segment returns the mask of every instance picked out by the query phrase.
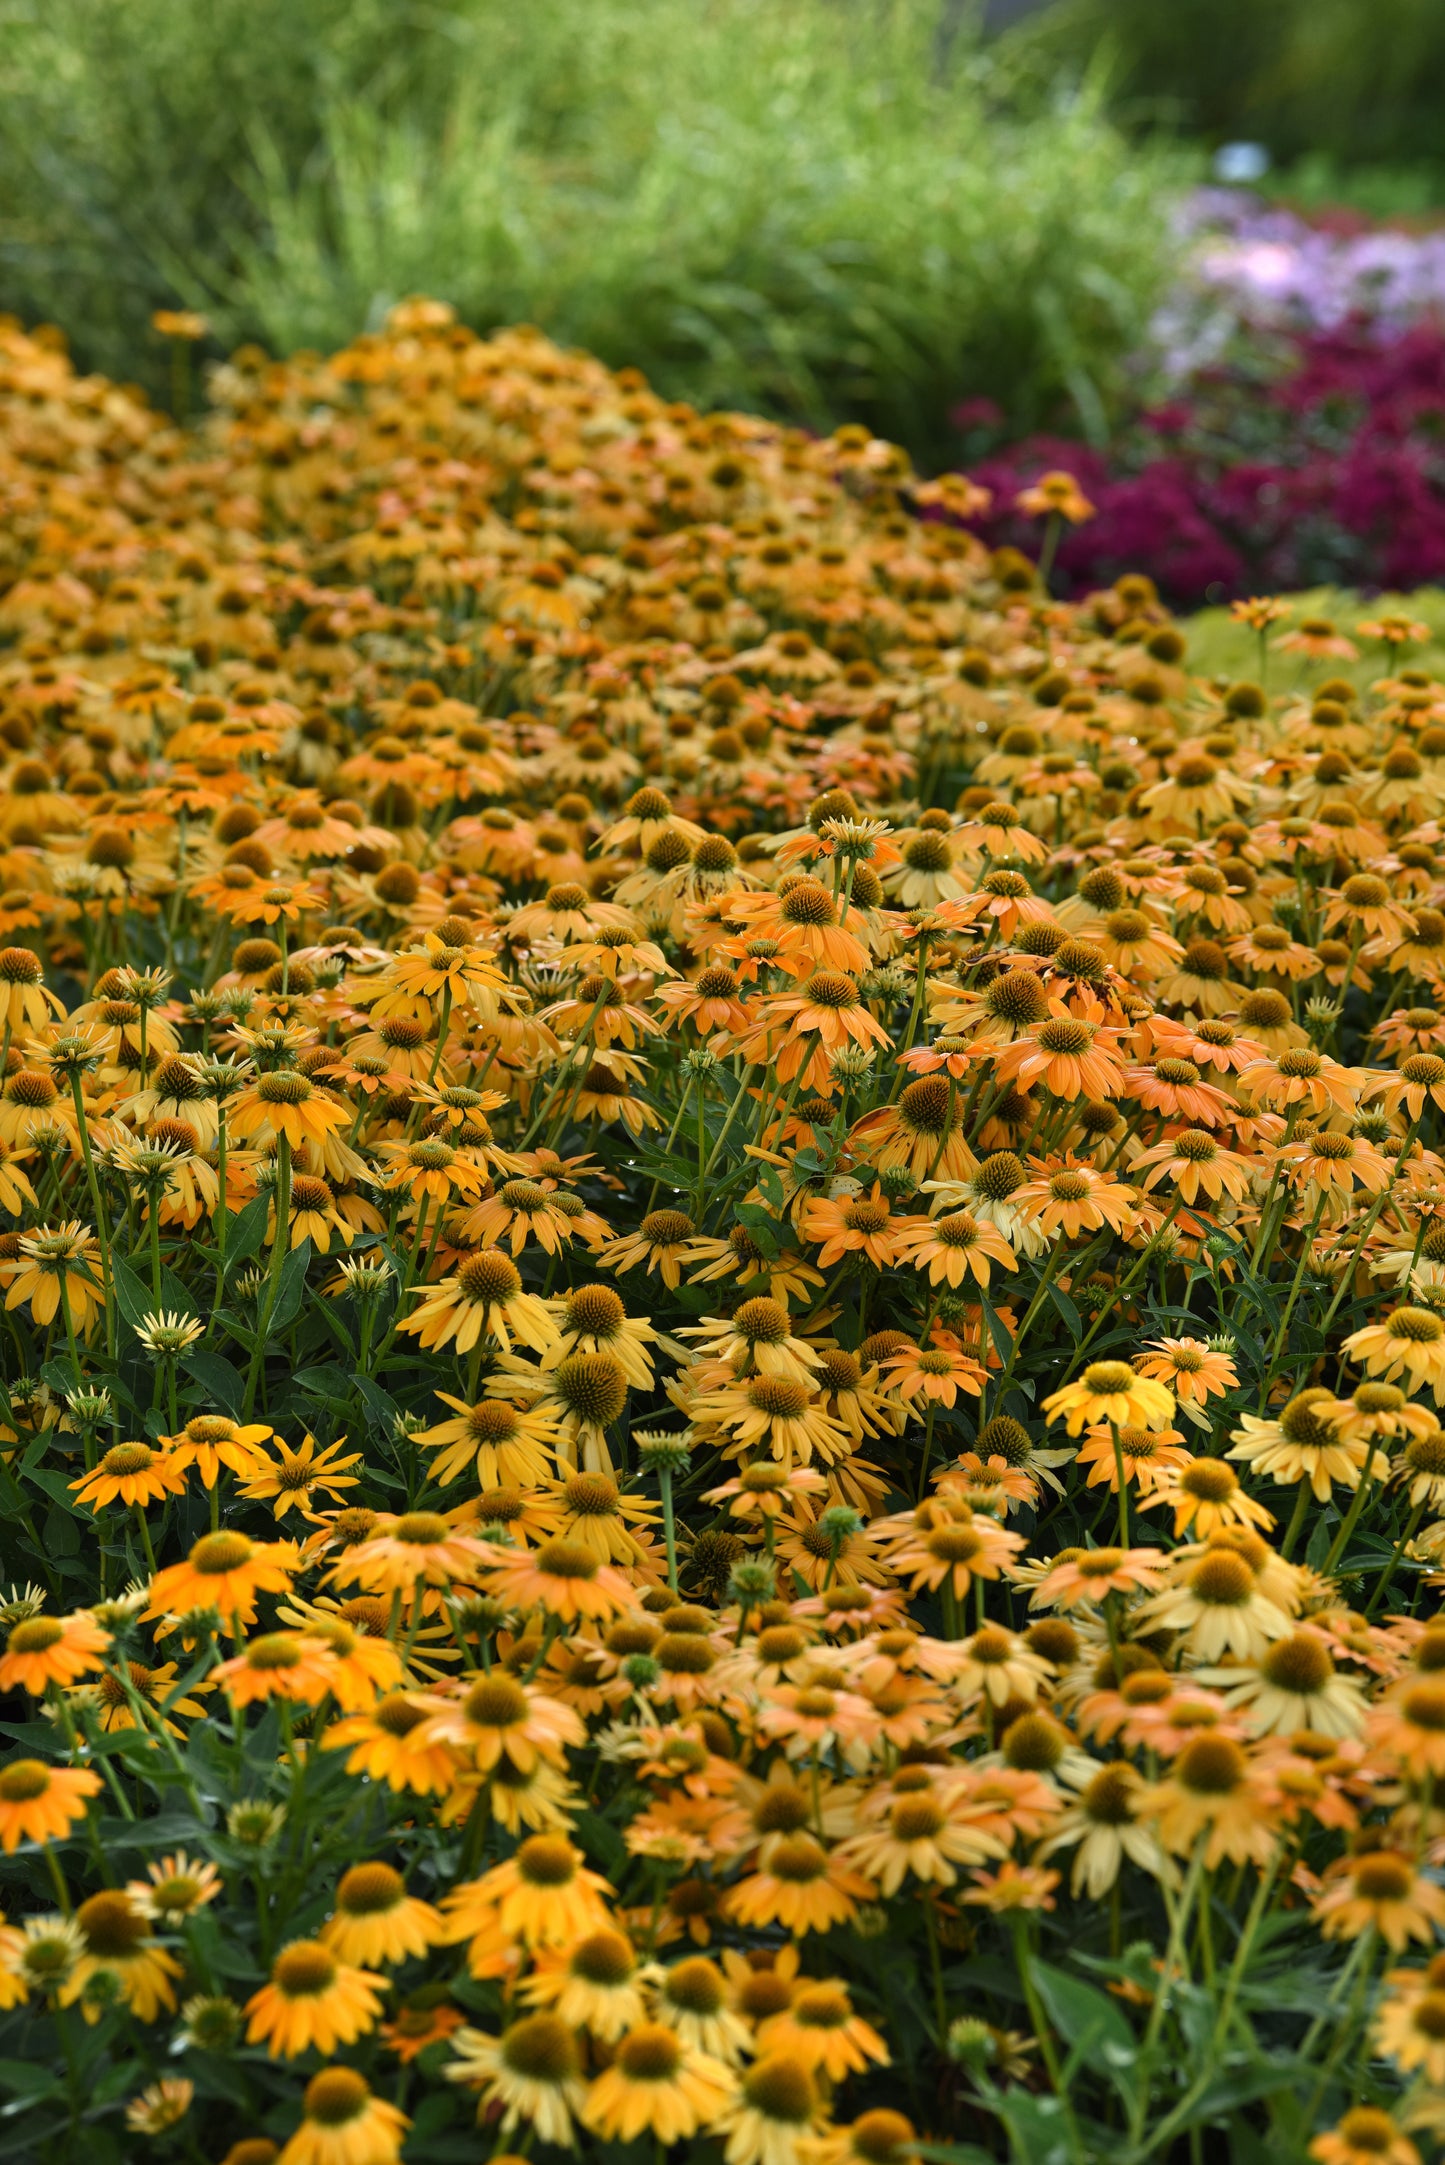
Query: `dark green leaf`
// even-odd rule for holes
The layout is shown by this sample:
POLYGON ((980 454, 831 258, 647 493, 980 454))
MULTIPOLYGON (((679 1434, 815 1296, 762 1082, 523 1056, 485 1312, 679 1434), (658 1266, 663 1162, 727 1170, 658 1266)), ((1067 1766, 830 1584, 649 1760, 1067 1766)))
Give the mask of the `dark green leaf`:
POLYGON ((240 1420, 243 1412, 245 1391, 244 1378, 228 1358, 206 1345, 199 1345, 188 1350, 183 1357, 183 1365, 229 1417, 240 1420))
POLYGON ((1051 1283, 1048 1288, 1049 1297, 1068 1329, 1076 1340, 1083 1336, 1083 1327, 1078 1309, 1072 1299, 1055 1284, 1051 1283))
POLYGON ((1137 2056, 1137 2039, 1118 2003, 1102 1990, 1047 1962, 1035 1959, 1031 1966, 1034 1980, 1049 2017, 1078 2062, 1101 2066, 1122 2094, 1127 2094, 1129 2073, 1137 2056))
POLYGON ((306 1273, 312 1253, 312 1245, 309 1237, 288 1254, 283 1262, 275 1307, 269 1320, 268 1335, 273 1338, 289 1326, 300 1311, 305 1288, 306 1273))
POLYGON ((782 1210, 785 1200, 785 1189, 779 1173, 773 1166, 765 1164, 759 1168, 757 1184, 760 1192, 774 1210, 782 1210))
POLYGON ((110 1263, 111 1281, 124 1319, 134 1329, 155 1306, 151 1290, 129 1263, 117 1256, 112 1256, 110 1263))
POLYGON ((271 1197, 263 1192, 253 1198, 239 1214, 227 1213, 227 1231, 226 1248, 228 1277, 244 1262, 259 1251, 263 1243, 271 1209, 271 1197))

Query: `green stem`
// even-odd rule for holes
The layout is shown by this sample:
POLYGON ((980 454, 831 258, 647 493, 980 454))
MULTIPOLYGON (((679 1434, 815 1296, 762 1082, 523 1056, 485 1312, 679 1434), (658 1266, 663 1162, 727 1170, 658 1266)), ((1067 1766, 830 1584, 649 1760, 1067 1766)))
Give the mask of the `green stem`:
POLYGON ((1298 1482, 1296 1500, 1281 1548, 1281 1556, 1286 1562, 1290 1559, 1294 1545, 1302 1526, 1312 1491, 1312 1483, 1307 1475, 1298 1482))
POLYGON ((1127 1550, 1130 1544, 1127 1471, 1124 1462, 1124 1457, 1118 1424, 1111 1419, 1109 1424, 1113 1447, 1118 1487, 1119 1508, 1118 1515, 1118 1545, 1127 1550))
POLYGON ((277 1136, 278 1151, 277 1160, 278 1174, 275 1192, 275 1227, 270 1268, 264 1300, 257 1318, 256 1340, 248 1373, 244 1405, 244 1417, 249 1420, 263 1366, 267 1335, 276 1305, 288 1247, 291 1177, 291 1148, 289 1138, 283 1130, 277 1136))
POLYGON ((1387 1592, 1403 1553, 1413 1537, 1425 1507, 1425 1498, 1413 1507, 1403 1533, 1396 1544, 1389 1561, 1380 1576, 1365 1612, 1367 1622, 1373 1619, 1387 1592))
POLYGON ((674 1593, 678 1592, 678 1571, 673 1490, 673 1476, 671 1468, 659 1468, 658 1477, 664 1516, 664 1530, 668 1583, 674 1593))

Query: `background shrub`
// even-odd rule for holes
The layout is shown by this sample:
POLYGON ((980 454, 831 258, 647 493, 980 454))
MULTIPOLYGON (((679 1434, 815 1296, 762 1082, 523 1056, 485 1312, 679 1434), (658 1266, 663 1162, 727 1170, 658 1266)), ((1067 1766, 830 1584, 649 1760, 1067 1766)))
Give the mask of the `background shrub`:
POLYGON ((413 289, 440 294, 480 327, 526 318, 617 363, 639 364, 669 396, 762 409, 823 428, 846 414, 940 461, 955 447, 946 417, 961 384, 1001 401, 1021 428, 1052 419, 1100 440, 1164 275, 1171 155, 1131 149, 1104 116, 1097 87, 1025 95, 1005 50, 980 48, 934 0, 538 0, 524 9, 491 0, 411 10, 376 0, 130 0, 0 0, 0 305, 62 324, 85 364, 160 379, 150 312, 178 301, 205 309, 224 343, 337 346, 413 289))
POLYGON ((1445 78, 1445 12, 1432 0, 1262 0, 1065 0, 1030 19, 1017 40, 1042 60, 1046 76, 1060 63, 1087 63, 1104 41, 1113 55, 1116 97, 1138 120, 1193 130, 1210 140, 1259 139, 1280 162, 1322 153, 1342 163, 1426 163, 1445 176, 1439 125, 1439 86, 1445 78))

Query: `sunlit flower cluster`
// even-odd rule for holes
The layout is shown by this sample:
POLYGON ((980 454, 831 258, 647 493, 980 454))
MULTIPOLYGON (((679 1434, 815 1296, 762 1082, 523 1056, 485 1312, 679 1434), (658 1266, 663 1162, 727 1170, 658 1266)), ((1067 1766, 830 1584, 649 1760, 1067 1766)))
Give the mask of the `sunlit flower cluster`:
MULTIPOLYGON (((1411 666, 1407 618, 1344 630, 1251 601, 1260 681, 1206 681, 1144 575, 1065 607, 1024 557, 986 552, 955 523, 966 503, 854 428, 820 441, 739 415, 701 416, 524 330, 481 339, 416 301, 338 357, 236 355, 191 436, 12 328, 0 328, 0 1159, 7 1758, 0 1766, 0 2068, 41 2070, 10 2106, 45 2154, 83 2155, 85 2117, 231 2165, 381 2165, 511 2146, 709 2145, 731 2165, 905 2165, 929 2139, 999 2155, 1145 2160, 1262 2110, 1279 2067, 1280 2156, 1420 2158, 1445 2128, 1445 1161, 1445 686, 1411 666)), ((1031 507, 1046 523, 1087 513, 1066 474, 1031 507)))

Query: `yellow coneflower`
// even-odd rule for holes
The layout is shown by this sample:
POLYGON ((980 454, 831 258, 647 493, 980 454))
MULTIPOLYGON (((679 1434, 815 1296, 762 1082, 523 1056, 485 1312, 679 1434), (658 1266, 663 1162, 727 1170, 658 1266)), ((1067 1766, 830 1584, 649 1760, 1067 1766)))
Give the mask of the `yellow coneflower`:
POLYGON ((805 2140, 817 2132, 823 2116, 822 2102, 815 2081, 806 2066, 790 2053, 771 2053, 757 2060, 742 2078, 737 2098, 716 2120, 713 2131, 726 2137, 726 2165, 797 2165, 805 2140))
POLYGON ((1045 1398, 1041 1406, 1051 1422, 1063 1417, 1068 1434, 1077 1436, 1087 1424, 1103 1421, 1155 1430, 1169 1426, 1175 1409, 1174 1397, 1163 1385, 1143 1376, 1125 1362, 1097 1361, 1085 1368, 1083 1375, 1045 1398))
POLYGON ((292 2058, 313 2047, 326 2055, 372 2030, 380 2013, 379 1993, 386 1981, 380 1976, 341 1961, 327 1946, 314 1939, 297 1939, 284 1947, 272 1965, 269 1981, 246 2002, 247 2040, 249 2044, 265 2043, 269 2056, 292 2058))
POLYGON ((335 1911, 322 1929, 321 1939, 343 1962, 365 1969, 424 1955, 446 1935, 443 1920, 432 1904, 407 1895, 403 1878, 393 1867, 379 1862, 354 1865, 345 1872, 337 1886, 335 1911))
POLYGON ((579 2046, 572 2028, 554 2014, 538 2013, 513 2021, 498 2039, 466 2026, 454 2033, 452 2044, 455 2057, 444 2070, 449 2079, 480 2090, 483 2102, 478 2113, 493 2102, 501 2106, 501 2132, 505 2137, 523 2120, 541 2141, 571 2148, 574 2142, 574 2117, 584 2110, 586 2099, 579 2046))
MULTIPOLYGON (((88 1993, 101 1972, 111 1980, 138 2019, 147 2023, 176 2007, 173 1979, 182 1975, 181 1963, 153 1940, 151 1922, 125 1890, 104 1890, 79 1905, 74 1916, 85 1946, 59 1998, 67 2006, 88 1993)), ((87 2019, 96 2020, 99 2010, 86 2005, 87 2019)))
POLYGON ((735 2081, 727 2066, 684 2044, 678 2033, 663 2023, 640 2023, 623 2038, 611 2063, 593 2081, 580 2117, 605 2140, 628 2142, 647 2132, 663 2147, 694 2136, 703 2125, 714 2121, 735 2094, 735 2081))
POLYGON ((536 1969, 522 1982, 522 1996, 534 2005, 553 2010, 570 2028, 587 2030, 603 2044, 613 2043, 641 2025, 646 2017, 646 2005, 638 1956, 629 1939, 617 1929, 606 1927, 581 1937, 565 1955, 559 1950, 538 1949, 536 1969))
POLYGON ((303 2095, 303 2121, 281 2152, 276 2165, 394 2165, 400 2158, 405 2133, 411 2123, 396 2105, 374 2095, 363 2077, 352 2069, 335 2066, 312 2077, 303 2095))

